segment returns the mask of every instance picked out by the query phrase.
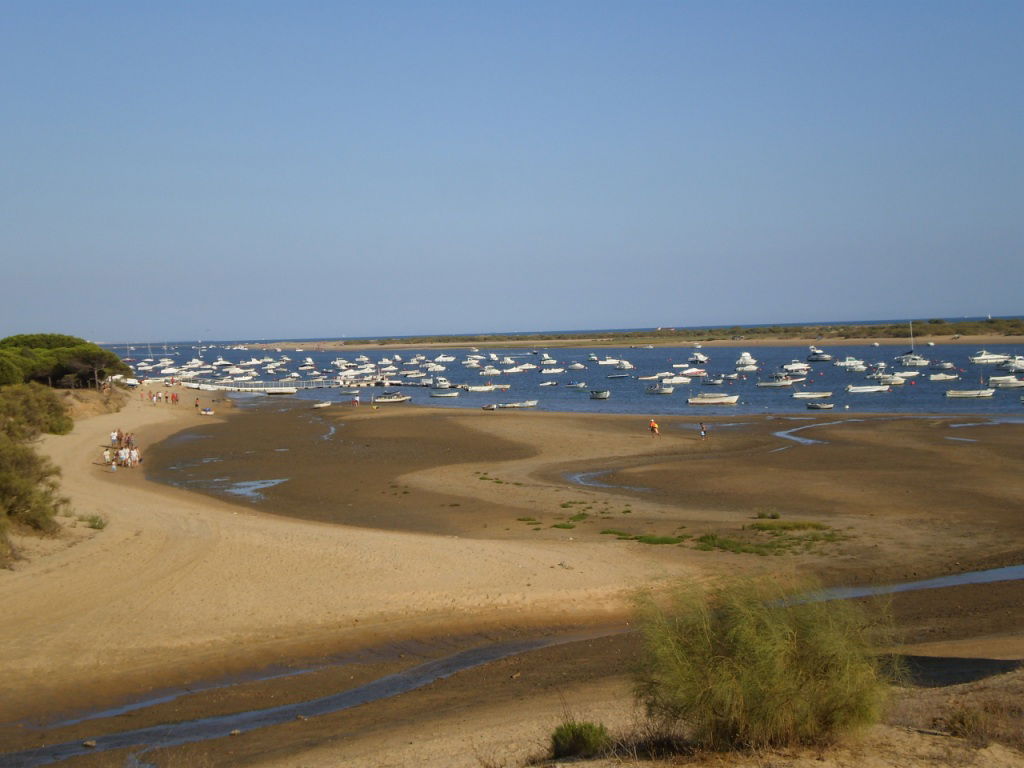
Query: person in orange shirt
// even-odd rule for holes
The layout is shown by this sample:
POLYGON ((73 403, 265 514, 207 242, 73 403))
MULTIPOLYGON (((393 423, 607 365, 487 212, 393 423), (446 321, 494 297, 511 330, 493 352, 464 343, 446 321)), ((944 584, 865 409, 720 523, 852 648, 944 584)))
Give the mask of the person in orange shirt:
POLYGON ((649 423, 649 428, 653 436, 659 436, 660 434, 659 426, 656 421, 652 418, 649 423))

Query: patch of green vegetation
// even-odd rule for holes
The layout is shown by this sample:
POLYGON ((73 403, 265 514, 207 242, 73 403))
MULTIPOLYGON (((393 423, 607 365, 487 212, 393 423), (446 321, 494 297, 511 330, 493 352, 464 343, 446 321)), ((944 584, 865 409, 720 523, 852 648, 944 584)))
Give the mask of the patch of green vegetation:
POLYGON ((76 517, 78 521, 83 522, 91 529, 102 530, 107 526, 107 520, 98 514, 91 514, 93 515, 80 516, 76 517))
POLYGON ((573 522, 579 522, 584 520, 589 517, 588 513, 584 512, 579 512, 569 517, 569 520, 573 522))
POLYGON ((652 545, 657 545, 678 544, 685 540, 680 537, 647 535, 635 537, 635 540, 642 543, 652 545))
POLYGON ((527 516, 528 517, 518 517, 517 520, 518 522, 531 523, 537 523, 538 521, 536 518, 527 516))
POLYGON ((592 758, 606 751, 612 746, 612 740, 604 724, 580 721, 570 718, 558 726, 552 734, 551 739, 551 757, 555 759, 570 757, 592 758))
POLYGON ((698 747, 715 750, 773 748, 830 742, 840 735, 878 722, 890 691, 888 663, 875 650, 891 642, 891 621, 882 612, 870 613, 866 606, 850 601, 799 601, 791 596, 814 591, 819 586, 806 582, 736 579, 706 591, 692 585, 680 585, 665 604, 648 595, 639 600, 639 621, 642 643, 636 675, 636 694, 652 720, 668 728, 684 725, 698 747))
POLYGON ((633 535, 623 531, 616 529, 605 529, 599 532, 602 535, 612 535, 616 536, 620 538, 632 538, 633 535))
POLYGON ((557 523, 552 525, 551 528, 566 529, 572 529, 576 527, 574 523, 561 522, 563 523, 557 523))
POLYGON ((779 532, 801 530, 826 530, 830 527, 819 522, 797 521, 780 521, 776 522, 763 522, 753 523, 748 527, 753 530, 769 532, 779 532))
POLYGON ((762 510, 757 512, 756 517, 758 519, 777 519, 781 516, 777 511, 771 510, 762 510))

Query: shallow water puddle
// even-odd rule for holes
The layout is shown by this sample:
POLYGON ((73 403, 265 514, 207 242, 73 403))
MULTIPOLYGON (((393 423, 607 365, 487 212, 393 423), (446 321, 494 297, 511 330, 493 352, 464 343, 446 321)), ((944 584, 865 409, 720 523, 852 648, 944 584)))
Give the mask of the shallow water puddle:
POLYGON ((606 469, 596 471, 568 473, 564 476, 569 482, 579 485, 590 487, 613 489, 621 489, 644 492, 652 490, 650 488, 620 485, 601 482, 598 478, 606 476, 617 470, 606 469))
POLYGON ((773 435, 780 438, 791 440, 803 445, 826 444, 827 441, 817 440, 796 436, 794 433, 813 428, 848 423, 861 422, 863 419, 845 419, 843 420, 811 424, 787 430, 774 432, 773 435))

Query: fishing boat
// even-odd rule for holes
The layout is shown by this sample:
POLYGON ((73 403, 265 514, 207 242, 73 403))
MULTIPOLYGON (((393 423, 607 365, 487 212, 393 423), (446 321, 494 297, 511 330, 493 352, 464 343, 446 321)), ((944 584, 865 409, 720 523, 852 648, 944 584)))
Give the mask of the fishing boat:
POLYGON ((590 390, 590 399, 599 400, 605 400, 609 399, 611 394, 610 390, 590 390))
POLYGON ((828 402, 808 402, 806 405, 807 408, 813 410, 830 410, 834 408, 835 404, 828 402))
POLYGON ((781 372, 777 372, 772 374, 770 379, 766 381, 758 381, 756 387, 764 387, 777 388, 786 387, 805 380, 805 378, 799 377, 792 377, 785 373, 781 372))
POLYGON ((830 391, 798 391, 792 393, 792 397, 798 399, 812 400, 813 399, 823 399, 830 398, 834 394, 830 391))
POLYGON ((645 389, 645 394, 662 395, 668 395, 673 393, 675 389, 675 386, 660 383, 648 385, 645 389))
POLYGON ((449 388, 443 389, 435 389, 430 392, 430 397, 444 397, 448 398, 457 397, 460 395, 459 389, 449 388))
POLYGON ((983 388, 985 389, 967 390, 947 390, 945 396, 949 398, 983 398, 992 397, 995 392, 995 388, 983 388))
POLYGON ((928 376, 928 381, 949 381, 956 380, 960 377, 955 374, 943 373, 935 373, 928 376))
POLYGON ((688 398, 687 401, 689 405, 717 405, 736 404, 739 398, 739 394, 711 393, 699 393, 699 394, 688 398))
POLYGON ((328 407, 333 404, 329 401, 323 401, 313 405, 312 408, 317 409, 328 407))
POLYGON ((537 400, 527 400, 525 401, 498 403, 497 407, 501 409, 514 408, 528 408, 537 406, 539 401, 537 400))

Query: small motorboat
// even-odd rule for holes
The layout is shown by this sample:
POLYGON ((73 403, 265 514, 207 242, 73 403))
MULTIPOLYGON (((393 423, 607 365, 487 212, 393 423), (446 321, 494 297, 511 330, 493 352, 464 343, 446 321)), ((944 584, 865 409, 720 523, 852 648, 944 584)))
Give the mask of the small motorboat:
POLYGON ((315 403, 311 408, 318 409, 328 407, 333 404, 329 401, 322 401, 324 402, 315 403))
POLYGON ((808 402, 806 405, 807 408, 813 410, 830 410, 834 408, 835 404, 830 402, 808 402))
POLYGON ((590 390, 590 399, 599 400, 604 400, 609 399, 611 394, 610 390, 590 390))
POLYGON ((395 392, 386 392, 373 397, 371 401, 372 404, 390 404, 407 402, 411 400, 411 396, 395 392))

